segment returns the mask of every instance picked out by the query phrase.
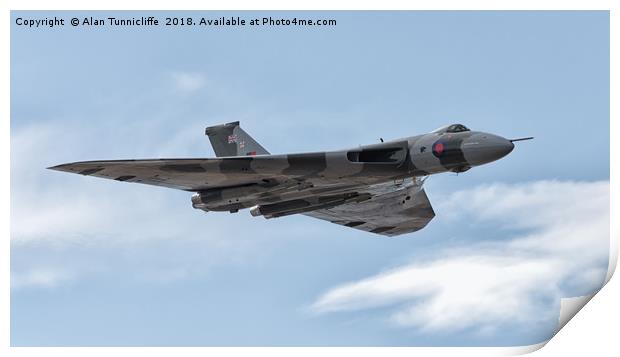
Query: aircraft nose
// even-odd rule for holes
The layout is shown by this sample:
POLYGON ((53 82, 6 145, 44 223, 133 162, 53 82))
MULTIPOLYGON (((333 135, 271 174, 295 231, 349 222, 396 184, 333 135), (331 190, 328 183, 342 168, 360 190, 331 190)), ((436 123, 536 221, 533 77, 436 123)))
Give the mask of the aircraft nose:
POLYGON ((463 142, 463 152, 467 162, 471 165, 480 165, 497 160, 509 154, 514 148, 514 144, 509 140, 500 136, 484 133, 480 133, 472 136, 463 142))

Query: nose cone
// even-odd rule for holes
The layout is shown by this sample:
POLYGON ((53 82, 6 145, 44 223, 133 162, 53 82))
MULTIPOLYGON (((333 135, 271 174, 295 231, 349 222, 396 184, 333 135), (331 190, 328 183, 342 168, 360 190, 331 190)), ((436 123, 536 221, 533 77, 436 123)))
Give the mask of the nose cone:
POLYGON ((485 164, 499 159, 507 155, 514 149, 514 145, 511 141, 500 136, 484 133, 479 133, 472 136, 464 141, 462 148, 465 157, 468 163, 473 166, 485 164))

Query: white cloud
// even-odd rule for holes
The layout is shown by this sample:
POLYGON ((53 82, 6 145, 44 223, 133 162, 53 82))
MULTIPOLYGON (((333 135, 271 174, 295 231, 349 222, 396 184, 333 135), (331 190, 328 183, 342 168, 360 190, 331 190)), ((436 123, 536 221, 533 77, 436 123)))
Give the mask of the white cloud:
POLYGON ((390 309, 390 320, 397 325, 430 331, 472 328, 488 332, 504 323, 532 323, 556 316, 560 298, 573 293, 584 294, 600 288, 606 273, 609 242, 609 182, 573 182, 541 181, 511 185, 498 184, 457 192, 444 199, 436 198, 438 215, 448 224, 463 225, 468 221, 476 225, 499 226, 495 234, 462 247, 447 249, 434 257, 423 262, 417 261, 358 281, 346 283, 331 289, 319 297, 310 307, 314 312, 321 313, 379 308, 390 309))
POLYGON ((172 78, 175 88, 180 91, 187 92, 193 92, 197 91, 201 89, 206 85, 206 81, 203 75, 198 73, 182 72, 172 72, 172 78))

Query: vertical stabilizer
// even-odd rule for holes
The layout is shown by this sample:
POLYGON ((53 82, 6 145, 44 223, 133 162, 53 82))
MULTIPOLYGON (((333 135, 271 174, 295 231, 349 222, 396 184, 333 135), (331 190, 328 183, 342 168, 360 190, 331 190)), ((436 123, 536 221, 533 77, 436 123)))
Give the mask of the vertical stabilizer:
POLYGON ((243 156, 252 155, 264 155, 270 153, 259 144, 239 126, 239 121, 229 123, 208 127, 205 130, 205 134, 208 136, 217 157, 243 156))

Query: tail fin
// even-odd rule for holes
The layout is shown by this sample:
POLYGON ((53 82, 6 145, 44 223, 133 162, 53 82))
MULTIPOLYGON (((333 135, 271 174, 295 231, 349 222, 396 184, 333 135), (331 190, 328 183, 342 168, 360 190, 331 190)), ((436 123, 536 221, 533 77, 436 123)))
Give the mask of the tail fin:
POLYGON ((205 135, 208 136, 217 157, 238 156, 270 154, 270 153, 259 144, 239 126, 239 121, 229 123, 208 127, 205 130, 205 135))

